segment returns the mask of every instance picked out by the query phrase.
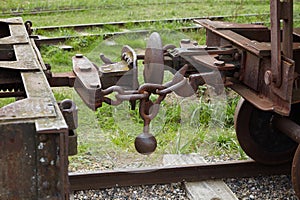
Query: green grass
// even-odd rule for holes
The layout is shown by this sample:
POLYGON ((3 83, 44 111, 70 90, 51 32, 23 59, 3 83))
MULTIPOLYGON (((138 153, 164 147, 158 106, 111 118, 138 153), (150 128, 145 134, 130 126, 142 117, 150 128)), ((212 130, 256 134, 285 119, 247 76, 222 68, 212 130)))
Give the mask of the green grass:
POLYGON ((18 2, 18 0, 12 1, 4 1, 2 9, 6 10, 25 10, 25 14, 21 16, 26 20, 31 20, 35 26, 59 25, 89 23, 105 22, 120 21, 145 20, 190 17, 197 17, 221 15, 235 15, 253 13, 259 14, 269 12, 269 1, 241 0, 231 0, 217 1, 213 0, 195 1, 181 1, 182 3, 178 7, 179 1, 141 1, 137 2, 129 1, 94 1, 90 0, 78 1, 72 1, 68 0, 62 1, 55 0, 51 1, 24 1, 25 3, 18 2), (70 6, 77 9, 79 7, 89 9, 85 11, 77 11, 62 13, 31 15, 26 12, 36 8, 47 8, 53 10, 70 6))

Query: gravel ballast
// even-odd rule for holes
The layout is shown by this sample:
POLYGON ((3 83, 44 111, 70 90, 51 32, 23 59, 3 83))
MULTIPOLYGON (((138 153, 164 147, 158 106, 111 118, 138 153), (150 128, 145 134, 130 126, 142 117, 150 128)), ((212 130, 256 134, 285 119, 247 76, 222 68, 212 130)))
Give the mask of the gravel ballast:
POLYGON ((134 186, 118 188, 110 188, 102 190, 97 191, 93 190, 81 191, 75 192, 73 199, 83 200, 87 199, 92 200, 96 200, 100 199, 111 200, 111 199, 116 200, 162 200, 170 199, 183 200, 189 200, 186 196, 185 190, 183 188, 181 183, 173 183, 169 184, 142 186, 134 186))
MULTIPOLYGON (((241 178, 237 179, 233 178, 229 179, 224 179, 224 181, 237 197, 241 200, 298 200, 292 188, 291 180, 289 175, 281 175, 279 176, 260 177, 250 178, 241 178)), ((157 185, 141 186, 135 186, 116 188, 111 188, 100 190, 96 190, 78 191, 74 193, 73 199, 83 200, 87 199, 91 200, 104 199, 111 200, 109 199, 120 200, 165 200, 169 199, 180 200, 188 200, 183 184, 179 183, 172 183, 170 184, 157 185)))

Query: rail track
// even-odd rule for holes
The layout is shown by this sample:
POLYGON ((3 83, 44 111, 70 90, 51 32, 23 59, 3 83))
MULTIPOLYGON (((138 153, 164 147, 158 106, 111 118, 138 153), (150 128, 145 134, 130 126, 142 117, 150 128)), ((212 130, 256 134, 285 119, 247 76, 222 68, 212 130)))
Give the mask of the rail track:
MULTIPOLYGON (((73 36, 61 36, 57 37, 45 38, 44 37, 40 38, 39 37, 35 39, 35 42, 37 46, 44 45, 55 45, 66 42, 67 41, 71 39, 81 38, 90 37, 96 37, 100 38, 105 39, 115 36, 125 35, 132 34, 146 34, 150 32, 150 30, 135 30, 137 31, 132 31, 114 32, 98 34, 89 34, 73 36)), ((202 28, 203 27, 197 26, 192 26, 190 27, 185 27, 177 29, 179 31, 187 31, 198 30, 202 28)))
POLYGON ((101 171, 78 173, 69 173, 70 186, 71 190, 75 191, 79 190, 100 189, 113 187, 130 186, 154 184, 159 184, 181 182, 185 181, 190 182, 215 179, 251 177, 259 176, 280 175, 290 174, 291 168, 291 163, 276 165, 263 165, 253 161, 228 161, 224 162, 210 163, 181 166, 173 166, 149 168, 145 168, 129 170, 101 171))
POLYGON ((242 17, 251 17, 256 16, 254 17, 263 16, 268 16, 271 14, 267 13, 263 13, 265 14, 251 14, 231 15, 221 15, 215 16, 201 17, 197 17, 177 18, 168 19, 156 20, 137 20, 133 21, 117 22, 99 23, 83 24, 65 25, 59 26, 54 26, 34 27, 31 29, 34 31, 53 31, 63 29, 71 29, 77 31, 81 31, 86 29, 95 28, 102 28, 109 25, 110 26, 126 27, 128 25, 140 25, 144 24, 163 23, 184 22, 192 22, 197 19, 221 20, 225 18, 242 17))
MULTIPOLYGON (((31 15, 52 14, 56 13, 77 12, 93 10, 107 9, 112 8, 123 8, 124 6, 129 7, 134 7, 148 5, 162 5, 160 6, 172 5, 180 3, 181 4, 191 4, 200 3, 197 1, 182 1, 178 2, 165 2, 155 3, 151 2, 141 3, 118 4, 114 4, 95 6, 92 7, 84 5, 76 6, 57 6, 53 9, 47 9, 47 7, 51 7, 51 5, 47 4, 44 8, 40 6, 35 6, 35 8, 27 8, 29 9, 21 8, 11 8, 10 11, 3 11, 0 15, 1 17, 6 16, 12 16, 31 15)), ((9 9, 5 9, 3 10, 7 10, 9 9)))
MULTIPOLYGON (((130 25, 142 26, 146 24, 165 23, 172 23, 176 22, 183 23, 193 23, 193 21, 199 19, 222 20, 225 18, 240 17, 267 16, 270 14, 245 14, 236 16, 230 15, 225 15, 205 17, 200 17, 178 18, 158 20, 140 20, 120 22, 97 23, 85 24, 80 24, 57 26, 31 27, 32 34, 39 32, 52 32, 60 30, 73 30, 79 33, 78 35, 74 35, 51 37, 47 37, 35 36, 35 41, 38 46, 43 45, 54 45, 65 42, 68 40, 76 38, 93 37, 100 37, 106 39, 110 37, 119 35, 136 34, 146 34, 150 32, 149 30, 129 30, 115 32, 111 32, 98 34, 80 34, 83 30, 98 28, 102 29, 108 26, 114 26, 120 28, 125 28, 130 25)), ((183 26, 174 30, 181 31, 194 31, 198 30, 202 28, 202 26, 196 25, 191 25, 187 26, 183 26)))

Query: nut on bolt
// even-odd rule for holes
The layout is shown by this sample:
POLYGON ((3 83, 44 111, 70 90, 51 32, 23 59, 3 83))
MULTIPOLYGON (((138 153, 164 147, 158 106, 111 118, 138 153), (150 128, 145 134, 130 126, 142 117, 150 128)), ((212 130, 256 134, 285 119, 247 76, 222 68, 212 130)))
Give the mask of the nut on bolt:
POLYGON ((224 61, 220 61, 218 60, 214 62, 214 65, 219 66, 224 66, 225 64, 225 62, 224 61))
POLYGON ((76 54, 75 57, 78 58, 83 58, 83 54, 76 54))
POLYGON ((270 85, 272 81, 272 72, 269 70, 267 70, 264 75, 264 81, 266 85, 270 85))
POLYGON ((101 86, 97 83, 90 83, 90 87, 93 88, 99 88, 101 86))
POLYGON ((189 44, 191 42, 190 39, 183 39, 182 38, 181 43, 185 44, 189 44))

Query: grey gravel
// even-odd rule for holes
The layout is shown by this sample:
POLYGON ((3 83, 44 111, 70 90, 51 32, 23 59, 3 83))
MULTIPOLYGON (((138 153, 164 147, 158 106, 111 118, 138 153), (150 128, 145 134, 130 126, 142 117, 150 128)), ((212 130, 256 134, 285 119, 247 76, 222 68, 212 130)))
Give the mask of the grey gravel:
MULTIPOLYGON (((118 188, 111 188, 100 190, 95 190, 79 191, 75 193, 72 199, 85 200, 85 199, 92 200, 104 199, 107 200, 188 200, 186 193, 182 184, 180 183, 173 183, 169 184, 158 185, 138 186, 134 186, 118 188)), ((261 177, 249 178, 241 178, 237 179, 233 178, 229 179, 224 179, 224 181, 228 186, 236 195, 240 200, 298 200, 292 188, 290 176, 286 175, 282 175, 278 176, 261 177)))
POLYGON ((185 191, 182 187, 182 183, 172 183, 170 184, 163 184, 144 186, 134 186, 118 188, 111 188, 100 190, 95 190, 79 191, 75 193, 72 199, 76 199, 85 200, 85 199, 92 200, 96 200, 100 199, 107 200, 174 200, 187 200, 185 191))
POLYGON ((279 176, 257 177, 253 178, 225 179, 224 181, 228 186, 236 195, 239 199, 244 200, 251 200, 255 199, 264 200, 296 200, 298 199, 295 194, 292 188, 291 180, 290 176, 286 175, 281 175, 279 176))

